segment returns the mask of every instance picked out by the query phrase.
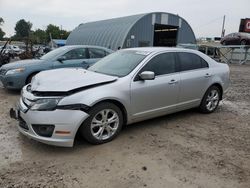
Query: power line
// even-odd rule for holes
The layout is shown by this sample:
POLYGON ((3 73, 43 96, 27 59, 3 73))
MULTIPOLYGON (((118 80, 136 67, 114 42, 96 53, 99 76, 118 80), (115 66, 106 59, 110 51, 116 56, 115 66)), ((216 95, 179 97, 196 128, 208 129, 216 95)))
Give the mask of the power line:
POLYGON ((210 25, 220 20, 221 21, 222 20, 224 16, 220 16, 220 17, 214 19, 206 23, 199 26, 196 27, 198 28, 205 27, 210 25))

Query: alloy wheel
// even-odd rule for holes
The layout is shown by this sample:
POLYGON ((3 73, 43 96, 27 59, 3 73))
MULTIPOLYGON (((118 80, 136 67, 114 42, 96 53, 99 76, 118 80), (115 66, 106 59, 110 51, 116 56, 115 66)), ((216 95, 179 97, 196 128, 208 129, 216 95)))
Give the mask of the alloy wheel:
POLYGON ((206 102, 206 106, 207 110, 212 111, 216 108, 219 102, 219 92, 217 90, 213 89, 214 90, 211 90, 207 96, 206 102))
POLYGON ((92 118, 90 129, 91 127, 91 133, 96 139, 101 140, 106 140, 113 136, 116 132, 118 130, 119 124, 119 118, 118 113, 111 109, 105 109, 100 111, 92 118))

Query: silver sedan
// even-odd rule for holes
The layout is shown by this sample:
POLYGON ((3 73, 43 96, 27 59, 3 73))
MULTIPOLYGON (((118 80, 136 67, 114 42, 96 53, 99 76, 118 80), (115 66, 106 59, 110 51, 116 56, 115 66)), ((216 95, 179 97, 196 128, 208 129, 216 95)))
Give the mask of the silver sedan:
POLYGON ((198 51, 185 49, 151 47, 153 48, 137 48, 121 50, 106 57, 99 61, 87 70, 80 68, 73 68, 44 71, 36 75, 32 80, 31 84, 25 86, 22 90, 22 95, 16 108, 10 110, 10 116, 19 120, 18 128, 20 132, 27 136, 44 143, 61 146, 73 146, 76 133, 78 132, 89 142, 93 144, 100 144, 110 141, 116 137, 124 125, 164 115, 191 108, 199 108, 202 113, 210 113, 216 110, 223 95, 227 91, 229 84, 229 68, 226 64, 218 63, 209 57, 198 51))

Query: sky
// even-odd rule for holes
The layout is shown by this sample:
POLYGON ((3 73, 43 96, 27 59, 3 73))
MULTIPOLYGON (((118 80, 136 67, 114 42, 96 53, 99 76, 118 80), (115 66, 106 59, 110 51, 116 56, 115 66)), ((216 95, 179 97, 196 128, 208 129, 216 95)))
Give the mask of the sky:
POLYGON ((0 15, 5 21, 1 29, 5 32, 7 37, 9 37, 15 34, 14 28, 17 21, 23 19, 30 21, 33 25, 32 29, 46 29, 47 24, 53 24, 61 27, 66 30, 72 30, 80 24, 88 22, 137 14, 153 12, 165 12, 177 14, 186 20, 191 26, 197 38, 202 37, 215 37, 221 35, 223 16, 226 15, 226 19, 225 26, 226 34, 238 31, 241 18, 250 18, 250 0, 0 0, 0 15))

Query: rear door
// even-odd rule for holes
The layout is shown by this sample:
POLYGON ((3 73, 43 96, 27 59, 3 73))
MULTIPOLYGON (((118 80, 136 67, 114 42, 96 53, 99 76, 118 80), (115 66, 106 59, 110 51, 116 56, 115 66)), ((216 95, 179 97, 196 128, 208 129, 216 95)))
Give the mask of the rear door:
POLYGON ((175 106, 178 101, 179 91, 179 85, 180 77, 177 71, 176 63, 175 58, 175 53, 169 52, 168 53, 164 53, 157 55, 150 60, 139 72, 135 79, 131 83, 131 102, 133 117, 134 119, 138 119, 142 118, 143 119, 152 117, 162 115, 168 112, 174 111, 176 108, 175 106), (138 75, 144 71, 151 71, 155 73, 155 80, 140 80, 138 75))
POLYGON ((196 54, 192 53, 184 52, 179 52, 178 55, 178 62, 180 65, 180 92, 178 108, 188 108, 196 106, 198 106, 205 92, 209 86, 212 75, 211 71, 210 71, 208 63, 202 58, 196 54))

